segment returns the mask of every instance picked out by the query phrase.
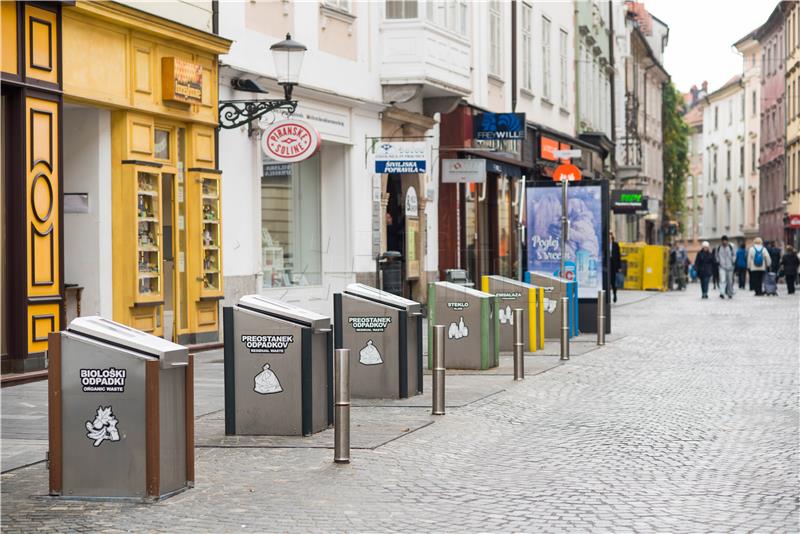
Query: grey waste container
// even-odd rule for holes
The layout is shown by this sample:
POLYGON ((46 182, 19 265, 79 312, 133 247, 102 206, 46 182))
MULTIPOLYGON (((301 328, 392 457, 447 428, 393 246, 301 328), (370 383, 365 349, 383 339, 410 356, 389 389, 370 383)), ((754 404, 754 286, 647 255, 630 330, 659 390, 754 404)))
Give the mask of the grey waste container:
POLYGON ((432 326, 444 324, 446 333, 445 344, 445 367, 449 369, 487 369, 499 365, 499 339, 498 298, 494 295, 453 283, 440 281, 429 285, 428 309, 428 366, 432 368, 432 326))
POLYGON ((309 435, 327 428, 333 421, 333 373, 332 358, 333 344, 330 318, 286 303, 258 295, 243 296, 236 306, 223 308, 224 333, 225 405, 225 430, 227 435, 309 435))
POLYGON ((193 364, 187 348, 98 316, 74 318, 66 331, 51 333, 49 339, 49 428, 50 494, 68 497, 160 499, 194 485, 194 459, 193 364))
MULTIPOLYGON (((560 339, 561 331, 561 302, 562 297, 568 297, 570 306, 575 307, 577 304, 577 299, 572 298, 573 291, 571 289, 573 282, 553 275, 540 273, 531 271, 527 273, 526 277, 530 283, 544 289, 543 307, 544 311, 545 339, 560 339)), ((575 309, 568 311, 568 316, 572 324, 575 309)), ((574 327, 570 323, 570 339, 574 334, 574 327)))
POLYGON ((349 284, 343 293, 334 294, 335 348, 349 348, 351 355, 350 364, 351 396, 365 398, 406 398, 422 392, 422 314, 418 303, 363 284, 349 284))
POLYGON ((500 299, 498 315, 500 326, 500 340, 499 345, 501 351, 513 351, 513 321, 514 317, 513 310, 517 308, 523 309, 523 336, 524 350, 533 352, 544 347, 543 312, 543 289, 533 285, 513 279, 496 275, 483 275, 482 280, 482 291, 496 295, 500 299))

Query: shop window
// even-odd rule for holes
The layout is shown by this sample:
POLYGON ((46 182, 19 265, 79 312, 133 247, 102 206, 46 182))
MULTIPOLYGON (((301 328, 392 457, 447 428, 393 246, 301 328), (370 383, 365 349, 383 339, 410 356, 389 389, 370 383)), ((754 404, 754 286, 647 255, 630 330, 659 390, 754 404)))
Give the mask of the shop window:
POLYGON ((170 134, 169 130, 156 128, 154 131, 154 155, 156 159, 163 160, 170 160, 170 134))
POLYGON ((315 285, 321 284, 321 209, 320 154, 305 161, 293 164, 279 163, 265 158, 263 162, 263 174, 261 180, 261 214, 263 286, 267 288, 315 285))

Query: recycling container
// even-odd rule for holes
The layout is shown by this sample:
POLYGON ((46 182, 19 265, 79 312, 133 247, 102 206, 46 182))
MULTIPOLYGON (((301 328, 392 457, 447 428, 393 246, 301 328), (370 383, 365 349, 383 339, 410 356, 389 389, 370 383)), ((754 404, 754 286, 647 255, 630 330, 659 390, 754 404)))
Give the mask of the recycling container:
POLYGON ((48 341, 49 377, 49 490, 51 495, 64 497, 155 499, 165 498, 194 485, 194 443, 193 362, 187 348, 98 316, 74 318, 65 331, 51 333, 48 341))
POLYGON ((350 387, 352 397, 371 398, 404 398, 422 393, 422 315, 419 303, 363 284, 349 284, 343 293, 334 294, 335 348, 350 348, 350 387))
POLYGON ((333 344, 330 318, 286 303, 259 295, 249 295, 241 298, 236 306, 223 308, 224 337, 225 431, 227 435, 309 435, 327 428, 333 421, 333 344))
POLYGON ((669 279, 669 247, 658 245, 644 245, 643 249, 642 290, 651 290, 666 291, 669 279))
POLYGON ((578 335, 578 299, 577 282, 569 280, 552 275, 538 272, 528 271, 525 275, 526 282, 544 289, 543 305, 544 309, 545 339, 560 339, 561 325, 561 298, 567 296, 569 304, 568 316, 569 320, 569 334, 570 338, 578 335))
POLYGON ((482 291, 496 295, 499 299, 499 309, 498 314, 500 338, 499 345, 501 351, 512 351, 514 342, 513 309, 520 308, 524 309, 523 342, 527 351, 533 352, 544 347, 544 308, 543 304, 544 292, 542 288, 513 279, 495 275, 483 275, 482 280, 482 291))
POLYGON ((499 339, 498 298, 494 295, 449 282, 439 281, 429 285, 428 310, 428 367, 432 368, 433 325, 444 325, 446 330, 445 349, 445 367, 451 369, 486 369, 499 366, 499 339))

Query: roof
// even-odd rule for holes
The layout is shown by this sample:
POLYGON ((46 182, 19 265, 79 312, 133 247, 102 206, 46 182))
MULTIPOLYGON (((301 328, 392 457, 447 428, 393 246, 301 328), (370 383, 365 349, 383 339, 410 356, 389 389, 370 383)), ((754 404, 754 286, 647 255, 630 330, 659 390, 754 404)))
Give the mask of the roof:
POLYGON ((783 22, 783 13, 784 9, 788 8, 789 2, 781 1, 776 6, 765 23, 755 30, 755 39, 761 40, 776 27, 779 22, 783 22))
POLYGON ((721 87, 714 91, 710 93, 706 96, 707 102, 719 96, 723 92, 732 86, 737 85, 741 85, 742 78, 742 74, 737 74, 731 78, 726 82, 721 87))
POLYGON ((757 31, 758 33, 758 28, 753 30, 735 42, 734 42, 732 46, 737 47, 741 44, 747 41, 752 39, 756 39, 757 31))
POLYGON ((703 105, 696 105, 691 108, 683 117, 684 121, 691 126, 697 124, 702 125, 703 119, 703 105))

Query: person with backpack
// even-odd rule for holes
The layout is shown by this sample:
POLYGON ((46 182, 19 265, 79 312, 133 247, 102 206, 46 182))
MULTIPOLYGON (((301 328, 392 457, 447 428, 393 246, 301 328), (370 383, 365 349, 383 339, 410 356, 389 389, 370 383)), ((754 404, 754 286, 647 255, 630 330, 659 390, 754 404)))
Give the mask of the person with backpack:
POLYGON ((739 289, 745 289, 747 270, 747 251, 744 242, 740 242, 739 247, 736 252, 735 268, 738 281, 738 285, 739 289))
POLYGON ((782 268, 787 287, 787 291, 790 295, 795 293, 795 286, 800 266, 800 259, 796 251, 791 245, 787 245, 784 253, 780 261, 780 267, 782 268))
POLYGON ((730 300, 733 297, 734 285, 733 275, 735 266, 735 254, 733 246, 729 243, 727 235, 723 235, 721 239, 721 243, 715 251, 715 259, 718 266, 719 276, 719 284, 720 298, 723 299, 727 296, 730 300))
POLYGON ((756 237, 748 252, 748 267, 750 274, 751 284, 756 296, 763 296, 763 282, 765 273, 770 269, 771 263, 771 259, 768 250, 764 247, 762 238, 756 237))
POLYGON ((712 275, 713 270, 714 256, 710 249, 710 245, 708 241, 703 241, 702 248, 697 254, 694 265, 701 284, 702 299, 708 299, 708 291, 709 281, 712 275))

